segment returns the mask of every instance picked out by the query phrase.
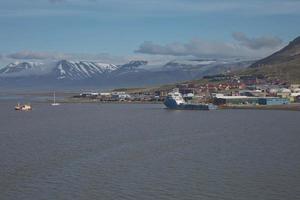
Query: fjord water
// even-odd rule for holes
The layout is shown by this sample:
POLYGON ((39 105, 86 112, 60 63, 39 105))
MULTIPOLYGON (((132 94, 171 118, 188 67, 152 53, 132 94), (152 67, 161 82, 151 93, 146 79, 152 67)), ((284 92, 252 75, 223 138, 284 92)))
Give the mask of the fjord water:
POLYGON ((14 102, 2 101, 0 107, 0 199, 7 200, 58 199, 69 200, 86 199, 142 199, 146 200, 197 199, 253 200, 300 199, 300 134, 299 130, 300 112, 278 111, 231 110, 208 111, 172 111, 164 109, 162 105, 85 104, 66 104, 56 107, 43 103, 33 104, 33 112, 17 112, 13 110, 14 102))

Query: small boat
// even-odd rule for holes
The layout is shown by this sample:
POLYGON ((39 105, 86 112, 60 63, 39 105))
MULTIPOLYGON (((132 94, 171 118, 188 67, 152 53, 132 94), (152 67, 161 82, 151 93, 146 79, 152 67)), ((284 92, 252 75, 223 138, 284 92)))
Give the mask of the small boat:
POLYGON ((21 110, 21 106, 22 107, 19 102, 15 107, 15 110, 21 110))
POLYGON ((53 103, 50 105, 55 106, 57 106, 61 104, 56 102, 56 96, 54 91, 53 96, 53 103))
POLYGON ((30 104, 28 104, 20 105, 19 103, 15 106, 15 110, 20 111, 28 111, 32 110, 32 108, 30 104))

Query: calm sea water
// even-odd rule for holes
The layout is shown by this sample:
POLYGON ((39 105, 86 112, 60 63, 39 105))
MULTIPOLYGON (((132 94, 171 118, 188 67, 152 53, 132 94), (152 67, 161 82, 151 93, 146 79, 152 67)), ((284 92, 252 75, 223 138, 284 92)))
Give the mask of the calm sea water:
POLYGON ((0 105, 0 200, 7 200, 58 200, 97 199, 114 200, 118 199, 147 200, 199 199, 204 200, 273 200, 300 199, 300 112, 278 111, 225 110, 219 111, 172 111, 164 109, 162 105, 125 105, 103 104, 66 104, 56 107, 52 107, 44 103, 35 103, 33 112, 17 112, 13 110, 14 102, 1 100, 0 105))

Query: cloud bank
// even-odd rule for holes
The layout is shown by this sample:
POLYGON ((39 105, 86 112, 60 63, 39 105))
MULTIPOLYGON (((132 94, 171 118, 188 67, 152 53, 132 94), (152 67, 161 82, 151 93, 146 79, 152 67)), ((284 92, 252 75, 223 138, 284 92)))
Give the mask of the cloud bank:
POLYGON ((234 34, 233 32, 233 38, 241 44, 241 45, 255 50, 265 48, 271 48, 269 49, 275 48, 282 44, 282 40, 280 38, 272 36, 266 36, 255 38, 251 38, 247 37, 244 33, 239 32, 235 32, 234 34))
POLYGON ((250 37, 243 33, 239 32, 232 33, 233 41, 229 42, 215 41, 210 41, 198 39, 192 39, 184 43, 178 42, 163 44, 159 44, 149 41, 144 42, 134 51, 134 55, 113 56, 107 53, 90 54, 78 53, 70 53, 48 52, 25 50, 13 53, 0 55, 0 61, 9 60, 59 60, 63 59, 72 60, 84 60, 106 62, 104 63, 121 64, 132 59, 146 59, 155 63, 159 63, 168 59, 172 59, 181 57, 202 58, 211 58, 215 59, 232 58, 240 58, 255 59, 264 57, 273 53, 283 47, 283 42, 280 38, 272 36, 250 37))
POLYGON ((237 32, 233 34, 234 42, 225 42, 207 41, 199 39, 193 39, 185 43, 176 42, 163 45, 154 43, 150 41, 143 42, 135 52, 138 53, 154 55, 164 55, 183 56, 206 57, 222 58, 231 57, 243 57, 256 58, 265 56, 279 49, 282 45, 282 40, 276 37, 272 36, 266 36, 254 38, 250 38, 243 33, 237 32))
POLYGON ((38 61, 36 60, 44 61, 42 60, 49 61, 55 61, 64 59, 71 60, 83 60, 94 61, 98 61, 115 64, 120 64, 127 61, 127 58, 124 56, 114 56, 107 53, 90 54, 88 53, 68 53, 50 52, 36 51, 22 50, 24 51, 15 52, 13 53, 0 55, 0 61, 6 60, 6 61, 10 62, 15 60, 19 61, 20 60, 27 61, 25 60, 32 61, 38 61))
POLYGON ((22 51, 18 52, 10 54, 7 55, 8 58, 17 59, 34 60, 38 60, 55 59, 61 59, 65 58, 65 56, 64 54, 54 53, 43 52, 25 51, 22 51))

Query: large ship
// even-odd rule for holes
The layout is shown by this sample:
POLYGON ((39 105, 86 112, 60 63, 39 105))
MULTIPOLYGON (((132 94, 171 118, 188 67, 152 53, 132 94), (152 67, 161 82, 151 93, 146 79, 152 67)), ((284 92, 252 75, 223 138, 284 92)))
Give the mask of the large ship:
POLYGON ((165 106, 170 109, 185 110, 213 110, 217 109, 217 106, 212 104, 195 104, 186 102, 180 92, 172 92, 170 93, 169 93, 164 102, 165 106))

